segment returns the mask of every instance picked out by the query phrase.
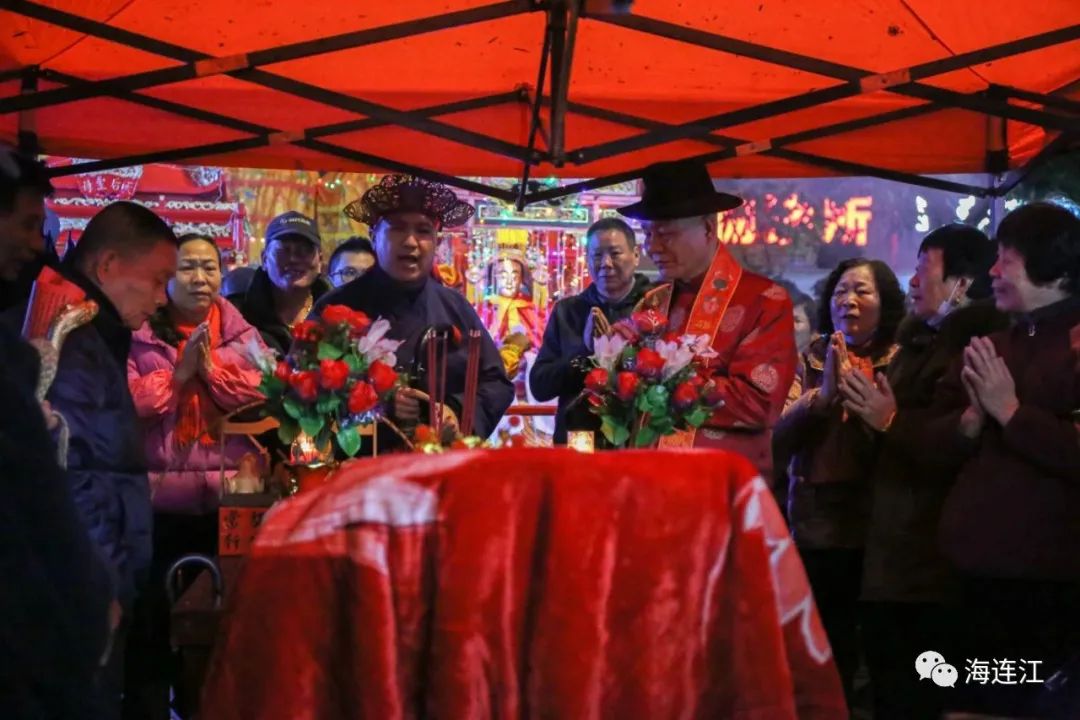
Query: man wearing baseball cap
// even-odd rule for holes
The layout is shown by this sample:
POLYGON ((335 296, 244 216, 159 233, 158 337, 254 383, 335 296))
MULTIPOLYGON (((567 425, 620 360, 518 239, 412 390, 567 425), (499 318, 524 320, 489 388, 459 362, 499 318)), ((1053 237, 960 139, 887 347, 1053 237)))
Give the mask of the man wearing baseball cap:
POLYGON ((237 307, 248 322, 258 330, 269 347, 284 355, 290 347, 292 326, 305 319, 318 299, 331 288, 319 275, 322 269, 321 240, 315 221, 299 212, 289 211, 274 218, 267 227, 261 268, 256 271, 247 289, 226 297, 237 307))

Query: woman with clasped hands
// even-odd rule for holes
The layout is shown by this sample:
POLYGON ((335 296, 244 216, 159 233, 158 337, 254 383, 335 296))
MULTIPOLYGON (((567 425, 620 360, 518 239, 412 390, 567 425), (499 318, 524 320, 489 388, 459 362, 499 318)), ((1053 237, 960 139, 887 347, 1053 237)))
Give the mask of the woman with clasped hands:
POLYGON ((842 262, 827 278, 819 303, 819 326, 825 334, 811 343, 803 357, 781 418, 773 433, 777 457, 790 458, 788 504, 789 521, 849 699, 859 654, 856 636, 857 603, 860 590, 868 508, 867 477, 872 465, 876 432, 844 407, 839 385, 844 377, 860 372, 870 382, 885 369, 895 349, 893 339, 904 314, 904 296, 894 273, 881 261, 854 259, 842 262))

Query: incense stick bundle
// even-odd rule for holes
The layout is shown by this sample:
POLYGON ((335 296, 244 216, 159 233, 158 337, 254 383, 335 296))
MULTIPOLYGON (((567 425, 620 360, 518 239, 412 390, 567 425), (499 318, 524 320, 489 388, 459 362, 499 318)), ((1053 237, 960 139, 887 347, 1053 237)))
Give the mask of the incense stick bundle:
POLYGON ((427 337, 426 351, 427 357, 427 377, 429 408, 429 423, 436 437, 439 437, 439 422, 441 415, 436 400, 436 385, 438 377, 438 372, 436 364, 437 349, 433 330, 427 337))
POLYGON ((475 410, 478 386, 479 365, 481 345, 481 335, 479 330, 471 330, 468 339, 468 350, 464 397, 463 402, 462 433, 466 436, 472 435, 475 416, 475 410))
POLYGON ((438 348, 440 356, 439 375, 439 383, 437 403, 439 408, 439 425, 437 429, 437 436, 441 438, 442 420, 446 394, 447 382, 448 348, 448 341, 449 333, 446 329, 439 333, 438 338, 439 339, 438 348))

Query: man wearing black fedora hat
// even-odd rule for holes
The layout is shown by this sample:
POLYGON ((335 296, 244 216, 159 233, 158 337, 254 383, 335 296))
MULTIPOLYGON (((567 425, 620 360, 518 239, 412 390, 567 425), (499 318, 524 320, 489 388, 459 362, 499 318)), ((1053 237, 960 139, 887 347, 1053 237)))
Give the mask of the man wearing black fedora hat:
MULTIPOLYGON (((430 328, 455 328, 464 336, 471 330, 482 330, 478 381, 475 401, 474 434, 485 437, 493 431, 514 398, 514 387, 506 376, 500 355, 479 317, 464 296, 440 284, 431 276, 438 230, 461 225, 468 221, 475 209, 460 199, 446 186, 409 175, 385 175, 382 180, 345 208, 345 215, 369 226, 376 254, 376 265, 362 276, 321 298, 314 310, 318 312, 327 305, 339 304, 391 322, 387 337, 403 342, 396 355, 407 373, 421 349, 422 338, 430 328)), ((462 416, 468 350, 463 342, 449 349, 445 385, 445 404, 456 419, 462 416)), ((427 417, 423 378, 413 377, 418 386, 397 391, 391 412, 397 422, 408 425, 427 417)), ((379 436, 380 448, 395 443, 394 438, 379 436)))
POLYGON ((661 284, 647 294, 641 304, 667 314, 673 332, 708 336, 717 356, 708 361, 713 381, 717 382, 722 404, 698 432, 681 433, 661 439, 661 446, 713 447, 740 452, 756 464, 764 477, 772 477, 771 430, 783 407, 786 394, 794 378, 797 356, 794 340, 792 305, 787 293, 769 279, 743 270, 718 237, 718 214, 741 206, 741 198, 716 191, 704 165, 691 160, 654 164, 644 173, 644 191, 641 201, 619 209, 620 214, 640 220, 645 234, 645 252, 659 270, 661 284))

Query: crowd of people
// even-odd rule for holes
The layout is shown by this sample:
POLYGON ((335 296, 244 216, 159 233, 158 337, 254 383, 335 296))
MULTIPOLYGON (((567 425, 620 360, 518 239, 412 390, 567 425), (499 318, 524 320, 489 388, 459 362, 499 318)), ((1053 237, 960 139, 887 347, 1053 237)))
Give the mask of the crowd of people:
MULTIPOLYGON (((933 718, 954 710, 1022 717, 1071 712, 1065 678, 1080 682, 1080 321, 1080 219, 1057 205, 1032 202, 1002 220, 994 241, 970 226, 947 225, 925 235, 907 292, 889 266, 875 259, 846 259, 827 276, 818 299, 742 268, 717 237, 717 213, 739 206, 741 199, 716 191, 703 165, 663 162, 646 172, 642 200, 619 211, 642 224, 644 244, 625 220, 601 219, 587 231, 588 289, 556 303, 528 378, 537 400, 558 399, 555 443, 596 420, 578 400, 595 338, 643 307, 664 313, 672 331, 708 335, 715 355, 708 366, 722 403, 689 443, 743 453, 773 483, 810 581, 849 703, 854 706, 860 665, 869 673, 875 718, 933 718), (965 659, 1038 661, 1039 682, 964 684, 947 693, 915 672, 915 658, 932 649, 962 669, 965 659), (659 271, 655 282, 638 270, 644 254, 659 271)), ((481 319, 462 295, 440 284, 432 272, 439 231, 466 223, 474 211, 442 184, 390 174, 345 210, 373 233, 341 244, 324 265, 316 222, 294 211, 270 222, 260 268, 225 273, 220 250, 211 237, 175 234, 163 220, 141 205, 118 201, 97 214, 62 261, 43 242, 44 202, 51 190, 43 165, 5 150, 0 189, 0 300, 3 304, 0 445, 4 494, 0 531, 7 547, 1 608, 0 717, 166 718, 178 674, 169 645, 165 569, 182 554, 215 554, 220 483, 260 448, 249 438, 219 434, 224 418, 260 403, 260 376, 250 349, 288 352, 294 325, 331 304, 387 318, 407 371, 431 329, 483 330, 481 319), (68 336, 57 359, 41 358, 20 336, 34 277, 47 265, 99 307, 96 316, 68 336), (43 362, 55 362, 55 378, 43 403, 34 396, 43 362), (60 431, 68 436, 66 457, 57 457, 60 431)), ((475 433, 491 434, 513 400, 514 388, 493 340, 483 332, 477 391, 475 433)), ((463 411, 467 360, 464 344, 449 351, 444 412, 451 427, 463 411)), ((395 394, 388 413, 405 428, 427 415, 423 373, 395 394)))

